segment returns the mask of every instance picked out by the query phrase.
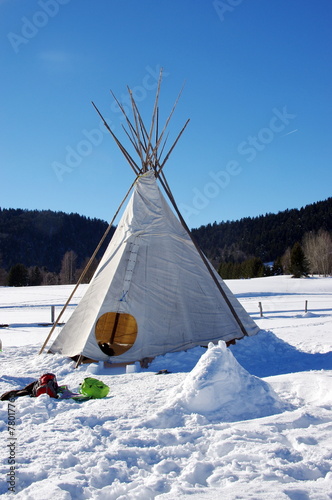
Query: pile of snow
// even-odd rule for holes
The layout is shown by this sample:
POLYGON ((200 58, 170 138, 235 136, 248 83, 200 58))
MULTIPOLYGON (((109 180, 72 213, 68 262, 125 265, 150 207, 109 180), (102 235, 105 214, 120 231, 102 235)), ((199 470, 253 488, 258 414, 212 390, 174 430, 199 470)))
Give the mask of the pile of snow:
POLYGON ((183 414, 198 414, 204 416, 209 422, 228 422, 258 418, 278 413, 287 408, 267 382, 257 377, 252 375, 241 366, 223 341, 219 341, 218 345, 210 343, 207 349, 191 372, 186 376, 181 389, 177 388, 175 397, 169 398, 164 407, 152 420, 146 421, 145 425, 157 427, 169 427, 171 422, 175 425, 179 425, 182 420, 183 414))
POLYGON ((278 397, 266 382, 250 374, 241 366, 223 341, 219 341, 218 346, 210 344, 206 353, 202 356, 194 369, 189 373, 184 382, 183 387, 179 394, 178 399, 189 412, 202 414, 219 421, 245 420, 269 415, 280 411, 282 404, 278 397))

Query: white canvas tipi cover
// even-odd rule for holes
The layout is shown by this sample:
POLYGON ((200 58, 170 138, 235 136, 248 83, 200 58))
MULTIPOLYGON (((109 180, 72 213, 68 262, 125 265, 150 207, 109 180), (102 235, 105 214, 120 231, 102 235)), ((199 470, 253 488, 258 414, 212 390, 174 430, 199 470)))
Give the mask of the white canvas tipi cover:
MULTIPOLYGON (((171 352, 183 350, 199 345, 206 345, 211 341, 239 339, 244 334, 213 280, 189 236, 166 202, 157 185, 154 171, 149 171, 138 178, 134 192, 86 293, 50 348, 51 352, 71 356, 81 354, 89 358, 114 362, 130 362, 171 352), (108 351, 99 347, 102 343, 107 344, 113 349, 114 355, 110 356, 108 351)), ((218 275, 221 285, 244 327, 248 335, 256 334, 259 329, 218 275)))

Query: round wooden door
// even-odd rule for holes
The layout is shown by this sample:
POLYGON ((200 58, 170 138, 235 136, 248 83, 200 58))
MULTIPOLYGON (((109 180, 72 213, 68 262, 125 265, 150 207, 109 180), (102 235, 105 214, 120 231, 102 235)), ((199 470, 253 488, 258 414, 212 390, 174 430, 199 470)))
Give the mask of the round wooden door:
POLYGON ((131 314, 110 312, 102 315, 97 321, 95 329, 95 334, 98 345, 104 353, 110 356, 117 356, 129 350, 133 345, 137 336, 137 323, 134 317, 131 314))

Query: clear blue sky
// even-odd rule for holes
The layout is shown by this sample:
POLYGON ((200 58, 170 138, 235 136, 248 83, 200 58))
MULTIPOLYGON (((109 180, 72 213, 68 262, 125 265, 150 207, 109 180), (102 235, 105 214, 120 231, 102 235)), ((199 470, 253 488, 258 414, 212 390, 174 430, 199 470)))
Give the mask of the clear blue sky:
POLYGON ((164 169, 167 179, 190 227, 295 208, 332 196, 332 110, 331 102, 332 4, 330 0, 184 0, 38 0, 0 0, 1 30, 1 90, 0 99, 1 183, 0 208, 48 209, 110 220, 135 176, 101 123, 91 104, 92 99, 121 139, 129 147, 118 111, 113 104, 110 88, 126 106, 126 85, 132 88, 145 120, 149 124, 155 93, 156 80, 160 67, 164 68, 160 107, 160 120, 165 120, 184 81, 185 87, 170 127, 170 144, 189 117, 190 123, 164 169))

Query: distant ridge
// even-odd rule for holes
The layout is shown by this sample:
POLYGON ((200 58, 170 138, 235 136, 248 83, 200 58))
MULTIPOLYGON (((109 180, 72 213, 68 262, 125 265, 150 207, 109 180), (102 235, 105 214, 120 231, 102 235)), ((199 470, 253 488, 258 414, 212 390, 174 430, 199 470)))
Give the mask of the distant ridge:
MULTIPOLYGON (((9 270, 14 264, 21 263, 28 267, 35 266, 44 267, 50 271, 59 273, 65 252, 72 250, 78 255, 78 266, 82 264, 86 258, 90 257, 107 227, 108 223, 99 219, 91 219, 76 213, 69 214, 47 210, 0 209, 0 267, 9 270)), ((311 231, 316 232, 321 228, 332 233, 332 196, 328 199, 307 205, 300 209, 290 209, 274 214, 270 213, 252 218, 247 217, 240 220, 209 224, 192 230, 193 234, 199 245, 211 261, 217 266, 221 260, 230 260, 239 261, 252 256, 261 258, 263 262, 273 261, 280 256, 297 241, 301 242, 305 233, 311 231)), ((110 236, 100 251, 103 252, 110 236)))
MULTIPOLYGON (((109 223, 98 219, 91 219, 76 213, 67 214, 62 212, 15 209, 0 209, 0 268, 8 269, 19 262, 27 267, 35 266, 44 267, 49 271, 59 273, 62 260, 66 251, 74 251, 78 258, 77 265, 80 266, 86 258, 91 256, 109 223)), ((109 236, 103 246, 101 252, 106 248, 111 236, 109 236)))
POLYGON ((237 221, 231 221, 209 224, 193 230, 193 234, 201 248, 216 266, 221 260, 230 260, 239 261, 252 256, 260 258, 263 262, 270 262, 282 256, 288 247, 292 247, 296 241, 301 242, 304 234, 311 231, 316 233, 320 228, 332 233, 332 196, 325 200, 309 204, 299 209, 289 209, 275 214, 269 213, 260 216, 243 218, 237 221))

